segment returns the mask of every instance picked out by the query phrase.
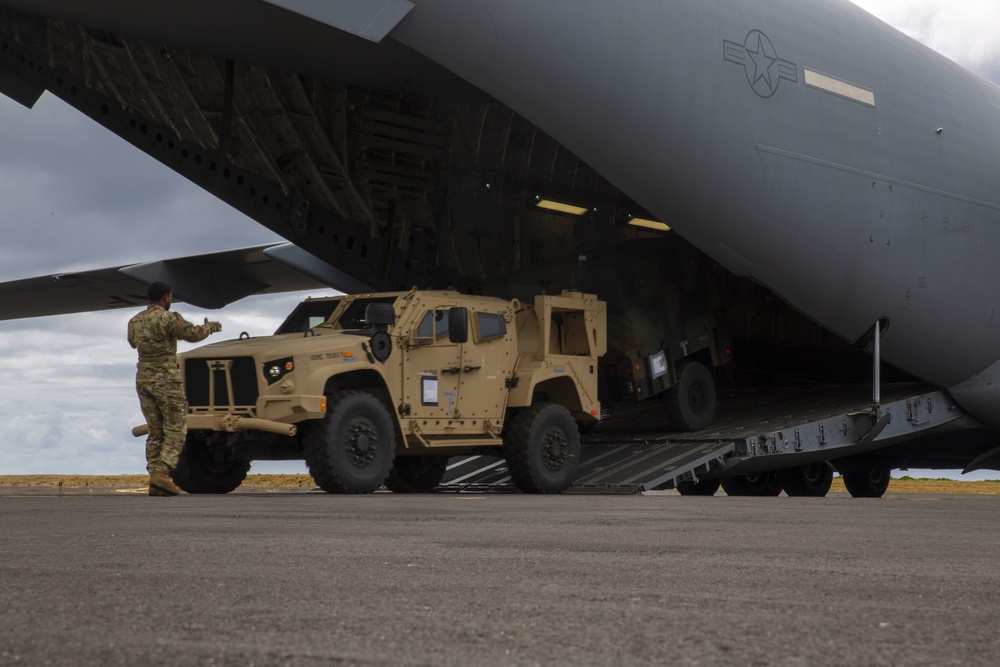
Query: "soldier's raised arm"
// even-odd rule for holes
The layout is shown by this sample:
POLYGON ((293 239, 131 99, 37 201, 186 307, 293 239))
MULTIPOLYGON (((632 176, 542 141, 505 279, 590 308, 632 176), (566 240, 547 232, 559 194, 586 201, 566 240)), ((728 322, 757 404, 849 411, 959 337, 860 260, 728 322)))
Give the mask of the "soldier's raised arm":
POLYGON ((221 331, 222 327, 220 323, 208 320, 206 317, 203 325, 196 325, 189 322, 177 313, 171 313, 174 315, 173 328, 172 332, 176 339, 191 342, 198 342, 207 338, 210 334, 221 331))

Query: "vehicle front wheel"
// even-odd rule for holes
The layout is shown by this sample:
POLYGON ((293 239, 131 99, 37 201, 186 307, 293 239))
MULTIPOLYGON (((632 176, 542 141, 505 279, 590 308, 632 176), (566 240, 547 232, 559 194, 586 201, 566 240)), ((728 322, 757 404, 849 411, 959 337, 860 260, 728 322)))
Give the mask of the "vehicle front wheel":
POLYGON ((309 471, 317 485, 328 493, 370 493, 379 488, 387 478, 393 463, 396 444, 393 425, 387 409, 377 398, 363 391, 342 391, 328 398, 329 408, 325 418, 308 428, 303 439, 304 454, 309 471))
POLYGON ((397 457, 385 482, 386 487, 394 493, 427 493, 432 491, 440 484, 444 477, 450 457, 443 455, 429 455, 425 456, 405 456, 397 457))
POLYGON ((244 480, 251 467, 251 461, 236 456, 225 444, 213 446, 210 438, 226 438, 225 434, 214 435, 211 431, 189 431, 176 467, 172 473, 173 480, 182 490, 192 494, 226 494, 238 488, 244 480))
POLYGON ((580 459, 580 436, 576 423, 566 408, 558 404, 537 402, 514 417, 504 442, 504 452, 513 481, 520 490, 527 493, 561 493, 573 483, 580 459))
POLYGON ((715 417, 717 398, 716 388, 711 371, 699 362, 690 362, 682 365, 678 373, 678 382, 665 393, 665 407, 669 418, 674 427, 682 431, 694 431, 707 428, 715 417))

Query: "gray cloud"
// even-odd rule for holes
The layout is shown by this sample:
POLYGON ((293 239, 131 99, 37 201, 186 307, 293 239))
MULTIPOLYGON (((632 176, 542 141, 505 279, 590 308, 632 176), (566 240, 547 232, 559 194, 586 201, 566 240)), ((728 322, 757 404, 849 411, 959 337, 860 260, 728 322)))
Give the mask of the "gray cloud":
POLYGON ((42 273, 112 265, 276 241, 280 238, 203 191, 48 94, 30 111, 0 96, 0 117, 4 117, 5 131, 0 163, 0 199, 5 203, 0 216, 6 239, 0 252, 0 279, 7 280, 42 273))
POLYGON ((983 2, 947 2, 943 0, 850 0, 855 4, 905 33, 971 70, 995 82, 1000 62, 1000 43, 995 38, 990 27, 1000 23, 1000 4, 983 2))

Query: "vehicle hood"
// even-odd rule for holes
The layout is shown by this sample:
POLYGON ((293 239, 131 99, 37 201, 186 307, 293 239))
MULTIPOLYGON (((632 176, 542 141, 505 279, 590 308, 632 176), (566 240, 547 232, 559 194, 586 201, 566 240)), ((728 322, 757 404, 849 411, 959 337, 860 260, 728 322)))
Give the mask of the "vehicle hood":
POLYGON ((237 339, 209 344, 183 353, 178 357, 185 358, 233 357, 248 356, 260 358, 281 358, 317 352, 335 352, 339 350, 351 350, 359 348, 361 343, 369 341, 368 335, 351 334, 336 330, 312 335, 306 335, 299 333, 257 338, 237 339))

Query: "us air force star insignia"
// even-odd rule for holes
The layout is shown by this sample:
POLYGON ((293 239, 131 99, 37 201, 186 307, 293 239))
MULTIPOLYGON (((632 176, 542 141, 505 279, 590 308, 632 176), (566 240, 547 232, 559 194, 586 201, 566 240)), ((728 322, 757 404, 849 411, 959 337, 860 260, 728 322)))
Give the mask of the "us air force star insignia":
POLYGON ((771 97, 776 91, 782 78, 797 84, 797 66, 792 62, 778 58, 776 50, 767 36, 759 30, 752 30, 747 35, 742 45, 724 39, 724 60, 744 66, 747 79, 756 94, 764 98, 771 97))

